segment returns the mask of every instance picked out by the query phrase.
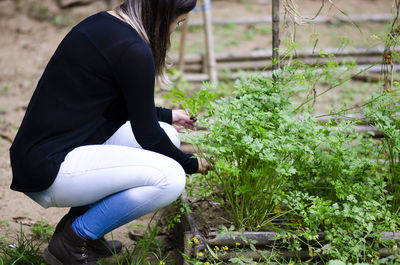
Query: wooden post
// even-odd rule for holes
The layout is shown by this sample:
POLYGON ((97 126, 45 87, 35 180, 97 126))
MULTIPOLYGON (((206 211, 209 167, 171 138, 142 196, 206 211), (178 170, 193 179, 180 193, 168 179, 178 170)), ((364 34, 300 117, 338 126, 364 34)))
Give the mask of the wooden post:
POLYGON ((273 65, 272 63, 273 77, 274 81, 276 81, 276 79, 275 70, 279 69, 279 53, 278 49, 280 44, 279 31, 279 25, 280 21, 279 12, 279 7, 280 1, 278 0, 273 0, 272 3, 272 24, 273 22, 272 29, 272 53, 273 65))
POLYGON ((202 7, 203 11, 204 26, 205 34, 206 45, 207 55, 208 70, 209 74, 209 78, 211 82, 217 82, 218 80, 216 66, 216 62, 214 48, 213 31, 212 27, 211 14, 211 0, 203 0, 202 3, 203 3, 202 7))
POLYGON ((184 72, 185 62, 185 50, 187 33, 189 28, 189 24, 188 22, 189 18, 189 14, 188 14, 186 19, 184 22, 181 33, 180 46, 179 54, 178 69, 183 72, 184 72))

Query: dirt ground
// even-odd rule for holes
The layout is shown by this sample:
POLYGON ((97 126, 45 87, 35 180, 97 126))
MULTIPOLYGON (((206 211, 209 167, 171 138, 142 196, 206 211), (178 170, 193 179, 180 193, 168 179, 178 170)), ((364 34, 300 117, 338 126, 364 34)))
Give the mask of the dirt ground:
MULTIPOLYGON (((107 4, 102 1, 96 1, 91 5, 66 9, 60 9, 54 0, 0 0, 0 132, 13 138, 23 117, 26 107, 38 81, 49 59, 62 39, 74 24, 89 15, 108 8, 107 4), (68 26, 61 27, 64 23, 68 26)), ((43 209, 23 194, 9 189, 12 177, 8 150, 11 143, 6 137, 0 137, 0 237, 5 236, 11 240, 20 229, 20 222, 25 232, 34 223, 44 219, 47 223, 54 225, 68 209, 60 208, 43 209)), ((233 17, 253 17, 270 16, 271 0, 257 0, 235 1, 226 1, 214 1, 212 11, 214 17, 222 18, 233 17)), ((391 13, 391 0, 339 0, 333 2, 342 10, 351 14, 374 13, 391 13)), ((309 15, 314 13, 321 4, 321 0, 302 0, 300 8, 303 13, 309 15)), ((127 225, 116 230, 113 235, 128 245, 132 242, 128 235, 132 228, 127 225)), ((235 47, 236 50, 250 50, 258 47, 262 37, 257 37, 246 43, 235 47)), ((335 8, 326 8, 321 15, 336 15, 340 12, 335 8)), ((138 219, 135 223, 147 224, 149 215, 138 219)), ((193 15, 193 19, 201 19, 200 13, 198 12, 193 15)))

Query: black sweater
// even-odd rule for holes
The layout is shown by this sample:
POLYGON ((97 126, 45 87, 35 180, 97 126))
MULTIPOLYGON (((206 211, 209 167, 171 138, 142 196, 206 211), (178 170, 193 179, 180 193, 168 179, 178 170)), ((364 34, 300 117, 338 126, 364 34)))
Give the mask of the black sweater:
POLYGON ((78 146, 103 143, 123 124, 129 119, 136 139, 143 148, 169 156, 181 164, 186 173, 194 173, 198 167, 197 159, 177 149, 159 125, 158 121, 172 122, 172 113, 170 109, 156 108, 154 102, 155 65, 151 50, 134 29, 126 23, 105 12, 101 12, 86 19, 73 28, 63 40, 49 62, 36 88, 16 137, 10 149, 10 153, 13 176, 11 189, 26 192, 32 192, 44 190, 52 184, 67 153, 78 146))

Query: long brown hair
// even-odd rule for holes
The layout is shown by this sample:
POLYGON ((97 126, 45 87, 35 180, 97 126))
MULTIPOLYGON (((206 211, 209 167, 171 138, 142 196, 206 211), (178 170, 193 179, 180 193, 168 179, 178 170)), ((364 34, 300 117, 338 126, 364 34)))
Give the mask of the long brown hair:
POLYGON ((170 47, 170 34, 169 30, 172 23, 180 16, 191 11, 196 5, 197 0, 126 0, 115 10, 119 15, 137 31, 142 38, 150 47, 153 53, 156 70, 156 73, 158 81, 164 83, 168 82, 168 79, 165 73, 166 65, 166 56, 167 52, 170 47))

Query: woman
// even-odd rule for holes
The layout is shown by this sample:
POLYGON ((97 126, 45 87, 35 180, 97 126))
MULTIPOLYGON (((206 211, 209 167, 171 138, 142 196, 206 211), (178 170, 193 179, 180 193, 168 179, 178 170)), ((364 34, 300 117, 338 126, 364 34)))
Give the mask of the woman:
POLYGON ((51 264, 95 264, 98 257, 112 254, 109 249, 121 250, 121 245, 119 241, 105 242, 103 235, 147 213, 171 203, 181 194, 185 185, 185 172, 189 174, 207 170, 208 164, 190 154, 186 154, 179 150, 179 140, 172 123, 192 129, 193 122, 185 111, 154 107, 154 85, 156 77, 161 82, 165 81, 165 56, 170 43, 170 35, 175 28, 196 5, 196 0, 127 0, 114 11, 98 13, 86 19, 73 28, 62 41, 45 69, 31 100, 10 152, 13 174, 12 189, 23 192, 44 207, 72 207, 68 214, 60 221, 45 253, 45 259, 51 264))

